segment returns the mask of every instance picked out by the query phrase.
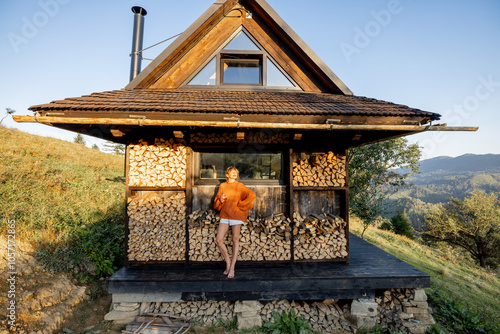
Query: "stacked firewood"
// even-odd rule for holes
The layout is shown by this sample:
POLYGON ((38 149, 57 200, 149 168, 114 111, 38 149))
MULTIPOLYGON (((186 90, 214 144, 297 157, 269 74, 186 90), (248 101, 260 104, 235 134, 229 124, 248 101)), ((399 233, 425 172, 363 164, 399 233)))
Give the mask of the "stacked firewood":
POLYGON ((201 133, 191 134, 190 138, 192 143, 212 144, 215 143, 239 143, 244 142, 248 143, 269 144, 278 144, 289 143, 289 134, 280 133, 254 132, 245 132, 243 136, 239 138, 236 133, 211 133, 207 134, 201 133))
POLYGON ((349 313, 349 309, 348 305, 343 305, 342 307, 338 304, 339 300, 335 299, 329 299, 322 302, 288 301, 289 300, 274 301, 267 303, 261 310, 261 316, 264 321, 269 321, 274 322, 273 311, 279 312, 280 316, 284 310, 288 315, 293 307, 298 317, 302 318, 307 321, 313 330, 317 332, 328 333, 352 333, 352 326, 346 317, 349 313))
POLYGON ((145 312, 156 313, 165 313, 173 315, 177 315, 181 317, 207 324, 213 324, 220 320, 231 321, 234 316, 233 310, 234 306, 232 302, 226 301, 188 301, 184 302, 167 302, 163 303, 159 302, 145 303, 145 312))
POLYGON ((329 187, 344 187, 346 183, 346 157, 332 152, 330 152, 323 154, 313 154, 309 155, 305 154, 301 154, 302 157, 293 162, 293 185, 296 186, 329 187))
POLYGON ((160 139, 155 139, 155 143, 151 145, 142 140, 135 144, 129 145, 129 186, 166 187, 177 187, 184 188, 186 180, 186 165, 187 149, 183 141, 177 141, 173 139, 168 140, 160 139))
POLYGON ((301 216, 298 212, 294 212, 293 216, 294 254, 295 259, 311 259, 315 260, 324 259, 334 259, 347 257, 347 241, 345 232, 346 222, 341 218, 332 214, 316 214, 305 216, 301 216))
POLYGON ((128 254, 129 261, 181 261, 185 259, 185 194, 182 192, 177 192, 173 194, 164 194, 153 192, 144 192, 143 194, 133 196, 128 199, 128 204, 127 211, 129 219, 128 254))
MULTIPOLYGON (((215 239, 220 218, 218 212, 213 210, 208 210, 204 211, 200 210, 192 213, 188 216, 189 242, 189 257, 190 261, 222 261, 223 259, 217 246, 215 239)), ((229 252, 231 253, 232 249, 228 242, 231 233, 226 234, 225 242, 229 252)))
MULTIPOLYGON (((349 314, 350 309, 349 304, 340 304, 340 301, 335 299, 329 299, 321 302, 290 301, 286 300, 274 301, 266 303, 261 307, 257 314, 261 317, 263 321, 269 321, 274 322, 273 311, 279 312, 280 316, 284 310, 288 315, 293 307, 298 317, 306 320, 310 325, 314 331, 330 333, 337 332, 344 332, 353 333, 353 327, 346 318, 349 314)), ((143 303, 142 312, 147 312, 156 314, 161 313, 166 313, 170 315, 175 315, 209 325, 221 320, 228 321, 232 320, 236 315, 234 311, 236 302, 222 301, 183 301, 179 302, 155 302, 143 303)))
MULTIPOLYGON (((291 256, 290 252, 291 222, 283 213, 269 216, 254 218, 250 217, 241 228, 239 256, 239 260, 256 261, 270 261, 275 260, 280 261, 289 260, 291 256)), ((211 210, 193 212, 188 218, 190 241, 189 259, 193 261, 222 261, 222 257, 215 241, 218 225, 220 218, 218 212, 211 210)), ((231 240, 232 238, 231 233, 227 233, 225 242, 229 252, 232 253, 231 240)))
POLYGON ((390 326, 394 329, 403 331, 405 329, 403 325, 403 320, 400 316, 405 309, 405 305, 411 305, 414 298, 414 289, 391 289, 384 291, 383 295, 376 298, 376 301, 379 305, 379 310, 381 318, 381 324, 384 328, 390 326))

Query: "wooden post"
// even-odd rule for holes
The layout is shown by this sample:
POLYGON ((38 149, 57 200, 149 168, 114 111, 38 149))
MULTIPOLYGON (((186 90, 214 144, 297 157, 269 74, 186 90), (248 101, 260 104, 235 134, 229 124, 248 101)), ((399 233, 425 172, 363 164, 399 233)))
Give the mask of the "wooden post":
POLYGON ((130 154, 129 143, 126 144, 124 164, 125 172, 125 187, 126 191, 125 202, 125 251, 125 256, 124 261, 125 267, 129 267, 130 263, 128 255, 129 251, 128 241, 129 237, 129 222, 128 209, 127 211, 128 205, 128 200, 131 195, 131 191, 129 185, 129 152, 130 154))
POLYGON ((194 177, 193 172, 193 151, 191 148, 187 148, 186 166, 187 170, 186 169, 185 198, 186 211, 185 222, 185 237, 186 241, 185 252, 185 261, 186 265, 189 265, 189 237, 190 239, 189 231, 188 216, 192 213, 192 209, 193 195, 192 189, 194 177))
POLYGON ((346 264, 349 264, 350 253, 349 244, 349 187, 349 153, 347 148, 344 152, 345 158, 346 156, 345 163, 346 176, 345 179, 345 189, 342 193, 343 199, 341 199, 341 217, 345 220, 346 224, 345 229, 346 243, 347 253, 346 264))
POLYGON ((292 231, 291 229, 290 248, 290 262, 293 263, 294 261, 294 243, 293 228, 294 224, 293 219, 294 206, 293 195, 293 165, 292 167, 293 161, 292 157, 293 155, 293 148, 288 149, 288 154, 285 154, 286 159, 285 164, 286 186, 287 195, 286 198, 286 204, 287 212, 288 216, 292 223, 291 225, 292 231))

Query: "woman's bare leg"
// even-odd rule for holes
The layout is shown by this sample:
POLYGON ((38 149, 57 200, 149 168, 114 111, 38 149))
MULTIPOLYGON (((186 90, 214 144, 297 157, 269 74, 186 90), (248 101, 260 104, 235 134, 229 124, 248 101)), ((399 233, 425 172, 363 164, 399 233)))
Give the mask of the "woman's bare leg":
POLYGON ((226 269, 223 273, 227 276, 230 270, 231 262, 225 242, 224 244, 225 235, 229 228, 229 224, 219 224, 217 232, 216 241, 218 247, 226 263, 226 269))
POLYGON ((239 249, 239 240, 241 228, 241 225, 233 225, 232 228, 233 249, 232 259, 228 273, 228 278, 234 278, 235 274, 235 265, 237 260, 239 249))

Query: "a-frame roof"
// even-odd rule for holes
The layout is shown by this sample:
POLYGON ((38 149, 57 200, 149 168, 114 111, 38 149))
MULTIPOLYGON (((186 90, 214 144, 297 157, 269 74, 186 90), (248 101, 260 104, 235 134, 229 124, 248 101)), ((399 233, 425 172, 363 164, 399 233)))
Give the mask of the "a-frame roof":
POLYGON ((435 125, 431 126, 429 122, 441 119, 439 114, 378 100, 353 95, 343 83, 295 33, 264 0, 217 0, 210 8, 122 90, 98 93, 29 107, 36 116, 14 116, 16 122, 37 122, 126 144, 128 138, 115 136, 116 132, 132 134, 148 127, 186 129, 207 128, 270 128, 291 131, 335 131, 345 147, 350 147, 424 131, 474 131, 478 128, 458 128, 435 125), (254 87, 214 86, 209 88, 197 86, 189 87, 189 80, 216 55, 220 58, 224 46, 243 28, 265 50, 267 59, 272 59, 296 86, 290 91, 264 87, 254 87), (246 17, 248 12, 252 12, 252 18, 246 17))
POLYGON ((218 0, 171 44, 133 80, 127 85, 125 89, 150 88, 163 88, 178 89, 188 76, 192 75, 236 30, 243 27, 262 45, 269 55, 273 57, 280 67, 297 82, 302 90, 308 92, 317 92, 348 95, 353 95, 349 89, 272 8, 265 0, 218 0), (253 13, 251 18, 246 17, 247 12, 253 13))

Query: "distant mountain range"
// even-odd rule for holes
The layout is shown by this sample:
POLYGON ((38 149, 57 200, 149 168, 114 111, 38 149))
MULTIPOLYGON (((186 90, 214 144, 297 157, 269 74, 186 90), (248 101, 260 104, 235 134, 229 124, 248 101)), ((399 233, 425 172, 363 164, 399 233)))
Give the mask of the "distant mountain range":
POLYGON ((420 173, 412 177, 408 180, 411 184, 400 189, 390 197, 388 206, 390 210, 388 217, 393 215, 398 211, 406 211, 416 226, 420 225, 422 216, 429 208, 438 203, 446 203, 450 197, 461 199, 471 195, 476 189, 481 189, 487 192, 495 192, 500 193, 500 155, 494 154, 479 155, 467 154, 457 157, 447 157, 443 156, 421 161, 420 173))
POLYGON ((421 161, 420 172, 423 174, 440 172, 451 173, 456 172, 460 173, 465 172, 496 171, 500 171, 500 155, 496 154, 488 154, 482 155, 466 154, 458 157, 449 157, 443 156, 421 161))

